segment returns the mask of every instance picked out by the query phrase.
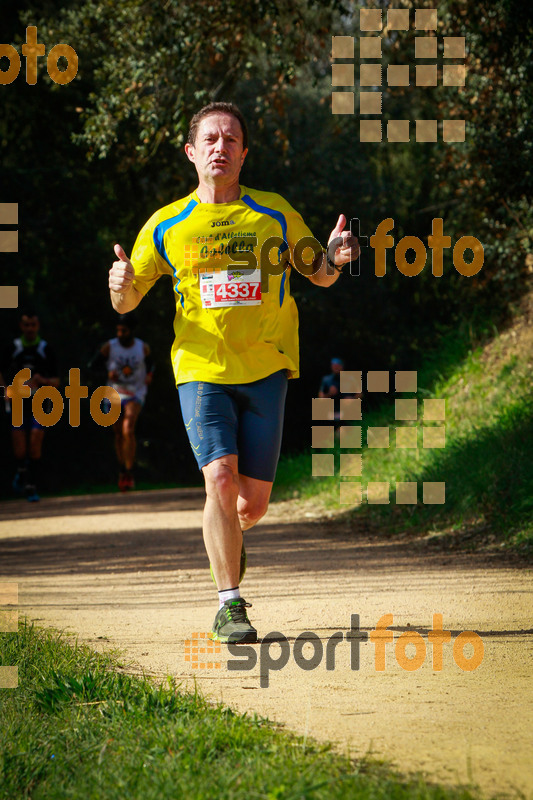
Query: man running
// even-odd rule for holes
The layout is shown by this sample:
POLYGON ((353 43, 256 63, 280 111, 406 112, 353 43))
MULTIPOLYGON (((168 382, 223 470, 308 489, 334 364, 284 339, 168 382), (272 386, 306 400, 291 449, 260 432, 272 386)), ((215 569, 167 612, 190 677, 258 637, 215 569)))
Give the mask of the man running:
MULTIPOLYGON (((31 371, 31 376, 27 383, 31 390, 31 396, 23 399, 23 421, 21 426, 12 426, 12 443, 16 466, 16 472, 12 485, 16 494, 24 494, 29 502, 35 502, 41 500, 36 487, 40 483, 42 450, 45 429, 33 416, 31 405, 33 395, 42 386, 58 387, 60 383, 55 355, 51 347, 39 334, 40 325, 38 316, 33 309, 22 311, 19 322, 21 336, 16 338, 12 342, 3 352, 0 358, 0 384, 6 386, 12 383, 13 377, 21 370, 28 367, 31 371)), ((11 402, 6 400, 6 409, 11 415, 11 402)))
POLYGON ((322 377, 318 397, 320 398, 336 398, 340 393, 340 374, 344 367, 344 362, 339 358, 331 358, 330 366, 331 368, 331 373, 322 377))
POLYGON ((134 314, 120 315, 116 328, 116 337, 105 343, 91 363, 90 367, 106 366, 109 385, 118 392, 121 402, 121 414, 114 426, 115 448, 119 466, 118 486, 120 491, 127 491, 135 488, 134 471, 136 448, 135 428, 137 420, 145 401, 147 389, 151 382, 153 373, 153 365, 149 345, 138 338, 134 337, 133 329, 136 323, 134 314))
POLYGON ((295 246, 305 237, 307 246, 299 256, 299 268, 316 285, 329 286, 336 281, 343 265, 359 255, 357 240, 345 229, 346 219, 341 215, 331 236, 333 260, 323 250, 297 212, 280 195, 247 188, 239 184, 239 175, 247 153, 247 129, 242 113, 231 103, 211 103, 192 117, 185 152, 198 173, 198 188, 190 194, 156 212, 139 232, 130 260, 119 245, 114 246, 117 259, 110 270, 109 285, 113 307, 122 314, 135 308, 161 275, 171 275, 176 300, 175 339, 171 354, 184 420, 191 445, 205 480, 206 498, 203 521, 204 541, 219 594, 219 609, 213 625, 213 638, 223 642, 257 642, 257 632, 248 619, 246 608, 250 606, 240 595, 239 584, 246 567, 242 532, 252 527, 267 511, 280 450, 287 377, 298 377, 298 313, 288 285, 295 246))

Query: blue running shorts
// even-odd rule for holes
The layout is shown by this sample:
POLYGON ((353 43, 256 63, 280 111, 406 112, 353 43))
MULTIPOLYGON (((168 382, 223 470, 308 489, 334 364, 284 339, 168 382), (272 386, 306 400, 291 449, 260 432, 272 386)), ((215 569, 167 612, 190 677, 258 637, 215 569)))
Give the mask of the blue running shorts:
MULTIPOLYGON (((45 426, 41 425, 34 417, 32 407, 32 397, 27 398, 23 398, 23 418, 22 425, 18 426, 11 424, 12 430, 22 430, 26 431, 37 430, 46 430, 45 426)), ((49 413, 50 409, 50 404, 47 398, 43 403, 43 409, 44 413, 49 413)), ((9 405, 6 402, 6 410, 10 415, 12 421, 12 410, 11 401, 8 401, 9 405)))
MULTIPOLYGON (((142 399, 135 395, 125 397, 121 397, 121 414, 126 405, 130 402, 136 402, 143 408, 145 402, 145 398, 142 399)), ((111 409, 111 401, 107 398, 104 397, 101 401, 101 409, 104 414, 108 414, 111 409)))
POLYGON ((237 453, 239 473, 248 477, 272 482, 275 476, 281 445, 285 401, 287 389, 287 375, 284 369, 263 379, 245 384, 217 384, 197 381, 180 384, 178 388, 183 419, 192 449, 200 469, 221 456, 237 453))

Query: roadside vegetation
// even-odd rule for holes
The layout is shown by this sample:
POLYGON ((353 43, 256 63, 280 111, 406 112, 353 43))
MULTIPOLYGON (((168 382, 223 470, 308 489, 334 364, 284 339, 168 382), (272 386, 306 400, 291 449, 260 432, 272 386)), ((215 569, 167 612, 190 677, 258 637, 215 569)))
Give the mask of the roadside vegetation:
POLYGON ((0 634, 0 662, 19 666, 19 688, 0 690, 0 796, 1 800, 75 798, 102 800, 181 798, 231 800, 263 798, 268 800, 352 798, 371 800, 474 800, 476 793, 463 789, 445 789, 417 779, 404 779, 384 765, 364 759, 353 762, 316 743, 284 733, 264 719, 242 715, 224 707, 210 705, 198 694, 183 694, 170 678, 158 685, 153 679, 126 674, 116 655, 102 655, 49 631, 40 631, 23 622, 18 633, 0 634))
MULTIPOLYGON (((533 550, 533 464, 530 456, 533 445, 533 398, 531 375, 533 364, 533 336, 530 319, 533 300, 531 296, 522 306, 513 321, 500 333, 486 325, 474 330, 466 321, 456 330, 443 335, 436 350, 428 355, 418 373, 418 421, 395 421, 395 397, 406 398, 415 396, 388 394, 382 405, 367 412, 363 395, 362 441, 365 446, 367 427, 390 427, 390 448, 363 449, 363 504, 358 507, 341 506, 354 521, 363 520, 386 534, 409 530, 431 534, 474 547, 482 543, 499 543, 527 553, 533 550), (446 483, 445 504, 424 505, 421 486, 423 481, 446 483), (446 403, 445 422, 425 422, 423 418, 423 400, 442 397, 446 403), (418 482, 418 505, 397 505, 396 500, 396 482, 418 482), (371 481, 390 482, 385 504, 366 504, 364 488, 371 481), (445 447, 423 448, 423 428, 445 424, 445 447), (396 448, 394 429, 398 427, 418 427, 417 448, 396 448)), ((321 505, 327 510, 339 507, 339 445, 337 441, 334 449, 317 451, 336 454, 336 477, 311 477, 311 451, 281 460, 276 485, 276 497, 283 499, 297 495, 321 505)))

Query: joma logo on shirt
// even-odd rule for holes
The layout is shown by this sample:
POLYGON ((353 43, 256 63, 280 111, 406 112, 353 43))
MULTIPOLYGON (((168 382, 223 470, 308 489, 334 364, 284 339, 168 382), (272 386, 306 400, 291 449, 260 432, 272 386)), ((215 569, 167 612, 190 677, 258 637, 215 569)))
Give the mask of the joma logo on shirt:
POLYGON ((215 221, 211 223, 211 227, 217 227, 222 226, 233 225, 236 223, 232 220, 224 220, 222 221, 215 221))

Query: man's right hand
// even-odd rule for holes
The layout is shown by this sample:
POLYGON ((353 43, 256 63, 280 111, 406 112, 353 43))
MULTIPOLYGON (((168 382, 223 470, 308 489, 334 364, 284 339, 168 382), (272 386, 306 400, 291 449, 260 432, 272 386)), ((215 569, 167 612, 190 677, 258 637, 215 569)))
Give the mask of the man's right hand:
POLYGON ((111 291, 120 294, 128 292, 132 286, 135 275, 134 269, 130 260, 120 245, 116 244, 113 249, 118 260, 114 262, 109 272, 109 287, 111 291))

